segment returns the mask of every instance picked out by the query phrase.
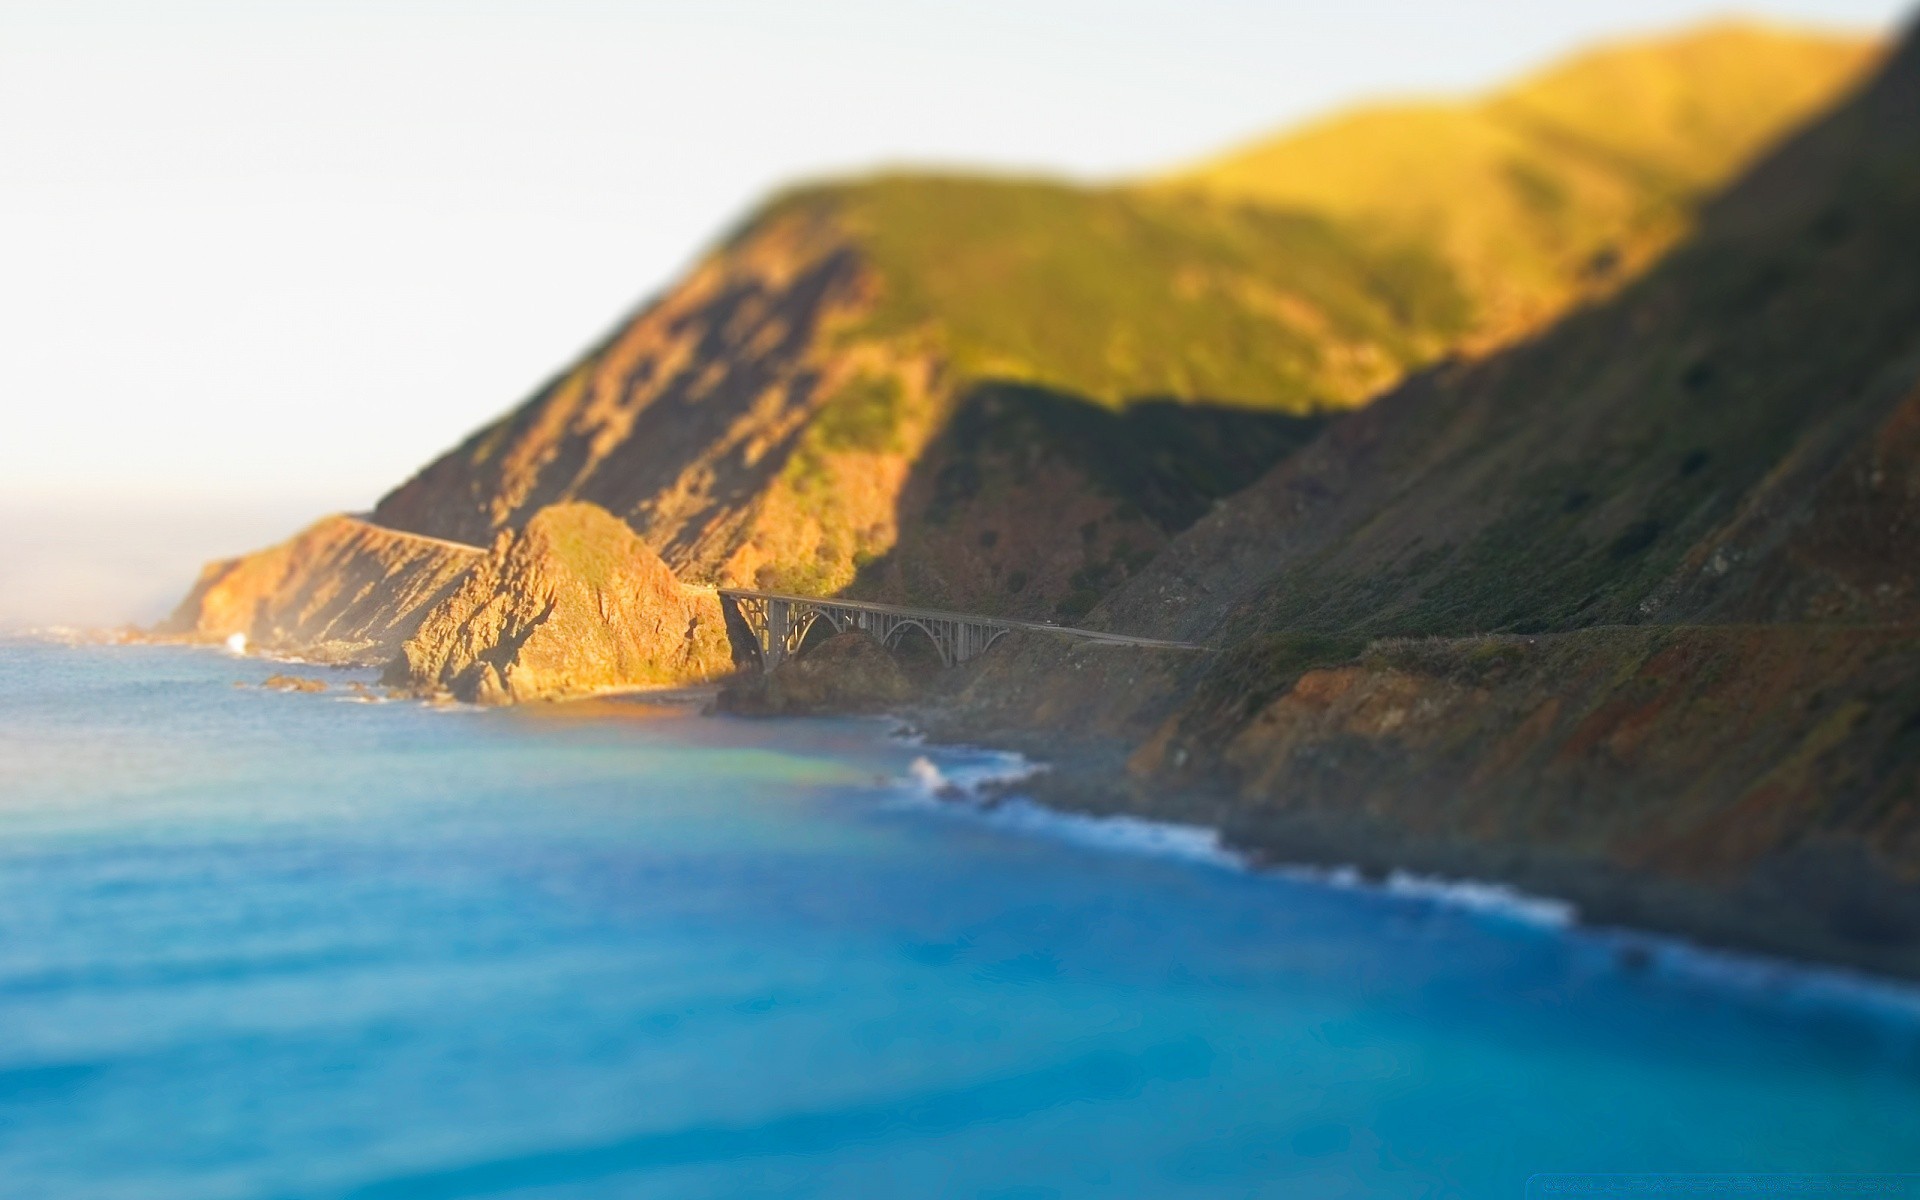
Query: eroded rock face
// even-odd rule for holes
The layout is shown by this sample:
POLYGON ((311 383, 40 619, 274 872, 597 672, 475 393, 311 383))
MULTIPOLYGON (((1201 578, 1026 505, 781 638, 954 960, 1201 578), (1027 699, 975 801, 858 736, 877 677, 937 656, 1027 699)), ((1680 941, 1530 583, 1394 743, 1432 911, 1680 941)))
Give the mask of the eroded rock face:
POLYGON ((435 606, 452 594, 467 570, 483 557, 481 549, 381 528, 348 515, 327 516, 284 543, 243 557, 209 564, 188 596, 155 632, 159 636, 208 643, 220 643, 240 634, 252 648, 293 653, 319 661, 374 665, 389 661, 435 606))
POLYGON ((828 713, 872 712, 911 701, 915 688, 892 654, 864 632, 847 632, 828 639, 801 656, 787 660, 770 673, 745 676, 721 693, 721 708, 742 715, 798 715, 828 713))
POLYGON ((503 533, 458 589, 427 617, 388 669, 386 683, 420 695, 449 695, 468 702, 495 704, 568 697, 627 687, 702 681, 728 673, 732 664, 718 597, 710 591, 686 587, 627 525, 596 505, 579 503, 551 506, 536 514, 518 534, 503 533))

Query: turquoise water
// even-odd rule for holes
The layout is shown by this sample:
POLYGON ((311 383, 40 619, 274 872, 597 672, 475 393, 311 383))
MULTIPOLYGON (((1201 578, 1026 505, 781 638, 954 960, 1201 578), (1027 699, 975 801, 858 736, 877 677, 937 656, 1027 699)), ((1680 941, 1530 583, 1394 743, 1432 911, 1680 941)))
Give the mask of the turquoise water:
POLYGON ((1138 830, 975 813, 925 798, 923 754, 948 778, 1003 766, 989 755, 935 752, 888 738, 882 723, 576 719, 361 703, 232 687, 275 668, 198 651, 0 644, 0 1197, 237 1197, 1518 1197, 1533 1171, 1912 1170, 1920 1165, 1920 1002, 1910 994, 1666 951, 1633 968, 1609 938, 1412 896, 1251 874, 1195 854, 1144 852, 1138 830))

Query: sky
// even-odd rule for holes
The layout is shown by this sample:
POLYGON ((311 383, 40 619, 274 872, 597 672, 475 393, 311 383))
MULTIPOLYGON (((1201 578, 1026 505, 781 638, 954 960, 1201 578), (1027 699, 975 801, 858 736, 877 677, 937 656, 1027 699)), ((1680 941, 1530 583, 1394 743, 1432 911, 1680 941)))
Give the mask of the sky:
POLYGON ((1906 7, 1890 0, 1767 0, 1739 6, 1683 0, 1348 0, 1340 5, 1210 0, 726 0, 694 4, 463 0, 0 1, 0 562, 30 545, 63 585, 27 599, 0 599, 0 626, 64 614, 79 622, 144 616, 191 577, 191 563, 289 533, 303 513, 362 508, 461 436, 511 405, 654 292, 772 188, 794 179, 902 165, 955 165, 1106 180, 1177 165, 1363 98, 1472 91, 1495 84, 1596 39, 1669 28, 1732 12, 1839 28, 1888 28, 1906 7), (44 524, 65 511, 69 534, 44 524))

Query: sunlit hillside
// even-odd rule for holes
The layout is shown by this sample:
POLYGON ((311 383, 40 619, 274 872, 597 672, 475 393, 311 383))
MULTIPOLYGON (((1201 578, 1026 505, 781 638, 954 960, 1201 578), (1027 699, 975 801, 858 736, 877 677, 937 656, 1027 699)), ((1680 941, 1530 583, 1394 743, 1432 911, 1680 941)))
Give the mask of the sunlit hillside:
POLYGON ((1482 102, 1379 108, 1319 125, 1180 178, 1093 186, 982 175, 896 174, 799 186, 769 200, 677 283, 524 404, 454 448, 381 501, 373 519, 388 528, 484 546, 554 503, 589 501, 625 520, 681 577, 1072 620, 1151 560, 1173 535, 1299 447, 1329 413, 1362 405, 1425 366, 1536 327, 1584 296, 1615 290, 1684 229, 1695 206, 1754 155, 1834 102, 1873 54, 1866 40, 1728 26, 1592 53, 1482 102))
POLYGON ((1357 403, 1416 364, 1441 352, 1468 328, 1471 312, 1445 263, 1422 247, 1374 245, 1323 217, 1193 197, 978 176, 901 175, 808 189, 778 202, 770 217, 790 207, 814 209, 854 244, 880 281, 877 302, 857 330, 932 353, 962 376, 1036 383, 1104 403, 1165 397, 1299 411, 1357 403))
POLYGON ((1551 314, 1580 292, 1609 283, 1667 245, 1686 228, 1692 203, 1734 174, 1792 123, 1833 100, 1875 58, 1877 43, 1861 38, 1727 22, 1673 37, 1627 42, 1592 50, 1481 99, 1377 105, 1342 113, 1171 175, 1165 187, 1292 208, 1351 223, 1388 245, 1413 246, 1439 255, 1454 269, 1486 335, 1500 336, 1551 314))

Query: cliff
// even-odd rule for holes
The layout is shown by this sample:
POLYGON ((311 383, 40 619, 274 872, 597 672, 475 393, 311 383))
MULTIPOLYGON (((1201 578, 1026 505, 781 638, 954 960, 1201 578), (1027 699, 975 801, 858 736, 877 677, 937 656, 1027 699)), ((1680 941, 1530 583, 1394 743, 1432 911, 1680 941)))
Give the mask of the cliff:
POLYGON ((503 532, 455 590, 422 619, 387 671, 384 683, 422 695, 448 695, 469 702, 499 704, 573 696, 620 688, 712 679, 733 669, 721 609, 714 592, 684 587, 665 564, 623 522, 591 504, 565 504, 542 509, 519 532, 503 532))
POLYGON ((482 552, 477 548, 392 531, 350 516, 327 517, 280 545, 239 558, 209 564, 173 614, 154 631, 162 636, 219 643, 238 633, 254 648, 333 662, 383 665, 418 628, 428 612, 449 595, 482 552))

